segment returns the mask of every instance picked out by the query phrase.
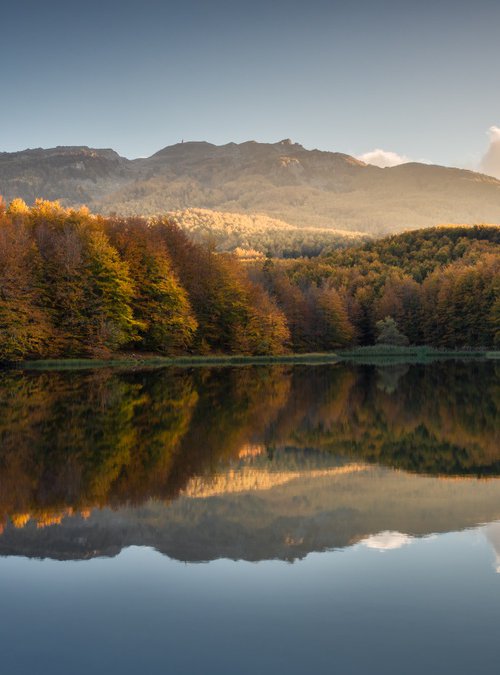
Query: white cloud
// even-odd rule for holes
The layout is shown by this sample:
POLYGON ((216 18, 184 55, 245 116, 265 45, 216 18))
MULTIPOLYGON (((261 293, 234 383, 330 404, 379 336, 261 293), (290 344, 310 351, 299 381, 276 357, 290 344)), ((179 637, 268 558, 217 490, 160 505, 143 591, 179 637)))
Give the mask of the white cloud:
POLYGON ((480 170, 485 173, 500 179, 500 127, 496 126, 492 126, 489 130, 490 143, 487 151, 480 163, 480 170))
POLYGON ((412 542, 412 537, 403 533, 395 531, 384 531, 366 538, 361 543, 368 548, 375 549, 381 551, 397 549, 409 544, 412 542))
POLYGON ((392 167, 412 161, 407 156, 401 155, 394 152, 381 149, 379 148, 358 156, 357 159, 369 164, 375 165, 382 168, 388 167, 392 167))

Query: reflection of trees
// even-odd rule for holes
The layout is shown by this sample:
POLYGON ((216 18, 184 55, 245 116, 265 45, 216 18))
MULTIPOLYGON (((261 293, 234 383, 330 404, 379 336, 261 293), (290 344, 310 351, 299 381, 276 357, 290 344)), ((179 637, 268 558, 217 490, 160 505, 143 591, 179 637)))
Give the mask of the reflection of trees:
POLYGON ((181 442, 189 427, 198 397, 192 378, 187 373, 169 377, 163 370, 140 373, 131 378, 141 395, 135 404, 133 421, 134 441, 133 453, 127 462, 122 465, 119 477, 113 484, 111 492, 113 499, 119 502, 128 501, 139 501, 144 499, 145 494, 149 496, 161 495, 168 481, 172 467, 180 450, 181 442))
POLYGON ((98 371, 89 374, 49 374, 27 376, 14 372, 3 378, 0 403, 2 410, 0 463, 1 499, 9 495, 3 509, 27 510, 62 509, 70 506, 77 509, 107 503, 126 483, 134 494, 134 482, 143 481, 147 490, 154 481, 158 468, 164 465, 187 427, 195 397, 187 377, 165 377, 158 387, 158 376, 141 382, 140 377, 129 377, 98 371))
MULTIPOLYGON (((315 391, 313 407, 304 407, 301 415, 293 404, 294 430, 293 436, 297 445, 318 447, 337 453, 421 473, 446 474, 500 474, 500 446, 497 404, 498 399, 497 370, 493 363, 474 362, 470 363, 443 363, 430 366, 413 366, 405 373, 398 368, 393 379, 385 368, 383 375, 376 368, 332 369, 329 374, 309 375, 298 373, 293 387, 303 391, 306 386, 315 391), (307 385, 300 381, 304 376, 308 379, 307 385)), ((273 442, 287 442, 284 437, 273 442)), ((286 419, 286 410, 280 414, 286 419)))
POLYGON ((223 369, 209 373, 197 373, 199 400, 189 429, 182 441, 182 451, 178 456, 171 475, 171 485, 174 495, 183 488, 191 476, 203 473, 210 473, 220 468, 222 462, 226 462, 237 455, 242 446, 260 436, 262 430, 272 425, 277 413, 285 404, 289 396, 289 383, 290 377, 284 368, 257 368, 223 369))
MULTIPOLYGON (((10 514, 21 525, 31 516, 48 523, 59 513, 81 511, 106 504, 140 503, 149 498, 171 499, 178 495, 192 477, 212 474, 237 458, 243 445, 261 444, 269 449, 268 457, 248 458, 244 462, 258 462, 260 468, 273 467, 273 448, 281 448, 279 462, 287 458, 283 448, 295 447, 362 461, 371 461, 420 473, 445 474, 500 474, 500 446, 498 434, 498 367, 491 363, 455 363, 414 366, 393 373, 369 367, 260 367, 182 370, 64 372, 29 374, 13 371, 0 374, 0 520, 10 514)), ((306 464, 309 469, 319 462, 317 453, 306 464)))
POLYGON ((21 514, 19 522, 24 524, 28 512, 44 523, 51 519, 54 511, 81 510, 106 504, 136 503, 151 497, 173 498, 193 475, 209 471, 220 464, 221 459, 236 455, 242 444, 250 441, 255 430, 268 425, 276 410, 283 406, 288 395, 287 378, 281 369, 251 369, 194 372, 165 370, 119 373, 97 370, 89 374, 74 373, 26 374, 15 372, 2 374, 0 388, 0 514, 21 514))

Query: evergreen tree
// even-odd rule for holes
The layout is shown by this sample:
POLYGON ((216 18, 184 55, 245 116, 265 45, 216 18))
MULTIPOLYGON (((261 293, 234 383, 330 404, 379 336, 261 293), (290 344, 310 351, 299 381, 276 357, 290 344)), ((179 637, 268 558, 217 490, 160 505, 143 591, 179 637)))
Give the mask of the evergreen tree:
POLYGON ((395 320, 392 317, 388 316, 384 319, 380 320, 376 323, 377 335, 376 342, 379 344, 399 346, 407 346, 409 342, 408 338, 403 334, 400 331, 395 320))

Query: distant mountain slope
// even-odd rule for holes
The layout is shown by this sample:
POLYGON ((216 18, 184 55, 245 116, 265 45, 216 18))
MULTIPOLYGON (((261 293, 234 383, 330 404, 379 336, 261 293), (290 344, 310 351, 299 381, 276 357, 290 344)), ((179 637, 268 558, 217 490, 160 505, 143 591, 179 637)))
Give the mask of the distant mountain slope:
POLYGON ((366 241, 368 237, 359 232, 352 232, 327 228, 301 228, 262 214, 251 215, 213 211, 205 209, 188 209, 167 213, 171 218, 196 241, 201 242, 212 240, 219 251, 234 251, 241 257, 263 257, 267 252, 276 257, 316 256, 323 252, 366 241))
POLYGON ((134 179, 130 160, 120 157, 114 150, 104 149, 95 150, 85 147, 59 147, 47 150, 41 149, 28 150, 15 153, 0 153, 0 194, 7 200, 19 197, 30 203, 39 197, 51 200, 57 199, 68 205, 72 205, 92 202, 134 179))
POLYGON ((192 208, 249 214, 260 213, 302 227, 321 227, 368 232, 378 234, 445 223, 500 222, 500 180, 470 171, 413 163, 385 169, 365 164, 345 154, 303 149, 301 145, 287 140, 272 144, 250 142, 217 146, 203 142, 183 143, 168 147, 145 159, 128 160, 109 150, 95 150, 84 147, 63 147, 0 154, 0 192, 7 200, 18 196, 30 202, 37 197, 61 200, 66 205, 86 203, 96 211, 149 215, 192 208))

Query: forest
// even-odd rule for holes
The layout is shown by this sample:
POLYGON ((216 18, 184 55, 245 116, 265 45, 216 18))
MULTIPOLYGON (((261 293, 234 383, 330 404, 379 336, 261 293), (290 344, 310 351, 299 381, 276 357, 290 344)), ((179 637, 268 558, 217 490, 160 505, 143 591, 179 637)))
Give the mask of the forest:
POLYGON ((121 352, 165 355, 200 354, 276 355, 289 352, 330 351, 355 345, 386 344, 423 344, 449 348, 494 348, 500 345, 500 228, 496 226, 452 226, 415 231, 332 251, 328 249, 320 257, 285 260, 267 256, 264 260, 241 261, 234 254, 217 252, 212 243, 195 243, 169 217, 142 218, 92 215, 86 208, 68 209, 55 202, 37 200, 32 207, 17 198, 8 204, 0 203, 0 362, 39 358, 100 357, 121 352))
POLYGON ((327 250, 333 250, 367 241, 370 237, 363 233, 316 227, 298 227, 262 214, 245 214, 215 211, 208 209, 191 208, 180 211, 168 212, 168 217, 182 228, 192 240, 201 243, 210 240, 219 252, 233 252, 241 259, 264 258, 266 254, 278 258, 316 257, 327 250))

